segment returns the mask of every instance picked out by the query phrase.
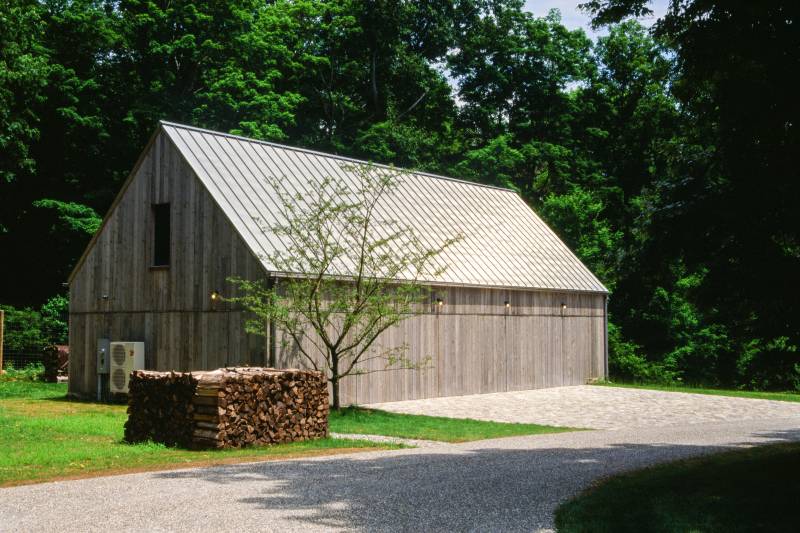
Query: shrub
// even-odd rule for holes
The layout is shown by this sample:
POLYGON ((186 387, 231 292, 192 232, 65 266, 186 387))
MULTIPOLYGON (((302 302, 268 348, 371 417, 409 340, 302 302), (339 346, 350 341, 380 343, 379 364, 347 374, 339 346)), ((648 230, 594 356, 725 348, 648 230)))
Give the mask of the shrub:
POLYGON ((8 363, 5 368, 5 372, 0 375, 0 382, 19 381, 41 381, 44 373, 44 366, 40 363, 34 363, 26 365, 23 369, 15 369, 12 363, 8 363))
POLYGON ((62 295, 55 295, 48 300, 37 310, 31 307, 17 308, 10 305, 0 305, 5 312, 4 339, 4 349, 9 352, 32 353, 39 353, 51 344, 65 344, 68 340, 68 317, 69 302, 67 297, 62 295))
POLYGON ((674 384, 681 381, 680 373, 660 362, 649 361, 640 353, 641 347, 632 342, 623 340, 621 329, 610 321, 608 327, 609 357, 609 377, 619 381, 664 384, 674 384))

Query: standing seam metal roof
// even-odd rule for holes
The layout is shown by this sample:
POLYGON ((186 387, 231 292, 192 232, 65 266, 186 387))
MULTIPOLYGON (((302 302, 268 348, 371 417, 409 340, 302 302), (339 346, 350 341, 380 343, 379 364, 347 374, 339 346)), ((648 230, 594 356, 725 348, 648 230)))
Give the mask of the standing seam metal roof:
MULTIPOLYGON (((606 293, 606 288, 541 219, 514 191, 422 172, 404 171, 398 178, 398 185, 382 198, 377 210, 378 216, 395 220, 415 230, 425 243, 438 247, 446 239, 461 235, 462 239, 444 251, 437 260, 448 268, 437 278, 423 280, 430 283, 526 289, 547 289, 606 293)), ((269 183, 269 178, 279 178, 288 192, 303 195, 328 176, 339 178, 346 183, 354 183, 355 177, 352 167, 367 162, 162 121, 161 126, 267 271, 275 271, 268 258, 285 247, 278 237, 267 229, 279 221, 274 215, 282 209, 279 195, 269 183)), ((391 168, 384 165, 373 165, 377 172, 391 168)))

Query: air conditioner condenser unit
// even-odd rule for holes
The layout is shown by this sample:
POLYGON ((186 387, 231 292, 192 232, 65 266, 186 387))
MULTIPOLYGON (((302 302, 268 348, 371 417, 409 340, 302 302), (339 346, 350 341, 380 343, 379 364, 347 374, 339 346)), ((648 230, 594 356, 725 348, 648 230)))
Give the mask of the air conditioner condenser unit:
POLYGON ((144 369, 145 359, 144 342, 119 341, 121 342, 110 342, 110 354, 109 391, 113 394, 128 393, 131 371, 144 369))

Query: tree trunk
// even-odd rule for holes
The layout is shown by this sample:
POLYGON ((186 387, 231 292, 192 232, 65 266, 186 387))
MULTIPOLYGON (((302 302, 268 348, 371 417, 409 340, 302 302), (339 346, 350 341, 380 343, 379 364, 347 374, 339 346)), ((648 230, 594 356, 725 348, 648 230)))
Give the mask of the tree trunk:
POLYGON ((377 81, 377 50, 374 50, 372 55, 371 76, 372 92, 372 96, 374 111, 375 116, 379 116, 378 92, 377 81))
POLYGON ((339 382, 340 378, 339 373, 339 359, 338 354, 335 353, 331 355, 331 376, 330 380, 332 387, 332 398, 333 404, 332 406, 333 410, 340 410, 340 397, 339 382))
POLYGON ((331 380, 332 386, 332 395, 333 403, 332 410, 340 410, 339 385, 339 377, 337 376, 331 380))

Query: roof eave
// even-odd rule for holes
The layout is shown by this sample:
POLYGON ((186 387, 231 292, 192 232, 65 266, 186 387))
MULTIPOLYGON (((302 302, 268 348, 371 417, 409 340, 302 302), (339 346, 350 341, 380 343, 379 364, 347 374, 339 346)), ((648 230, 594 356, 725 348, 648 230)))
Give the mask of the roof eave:
MULTIPOLYGON (((517 285, 501 285, 470 283, 463 283, 429 280, 420 280, 415 282, 421 285, 436 287, 448 287, 499 290, 508 290, 534 292, 546 292, 575 293, 601 295, 608 295, 611 293, 603 286, 604 290, 581 289, 571 288, 545 287, 529 287, 517 285)), ((297 273, 282 272, 271 270, 264 266, 267 275, 274 278, 289 278, 303 276, 297 273)), ((340 276, 343 280, 352 278, 345 276, 340 276)), ((403 283, 405 280, 397 280, 397 283, 403 283)))
POLYGON ((127 177, 122 186, 105 215, 100 226, 93 235, 80 257, 71 271, 67 279, 67 284, 70 285, 85 261, 88 255, 95 245, 98 238, 105 228, 111 216, 122 199, 128 188, 137 174, 143 162, 159 134, 163 131, 163 123, 160 121, 158 126, 150 137, 145 147, 140 154, 133 168, 127 177))

